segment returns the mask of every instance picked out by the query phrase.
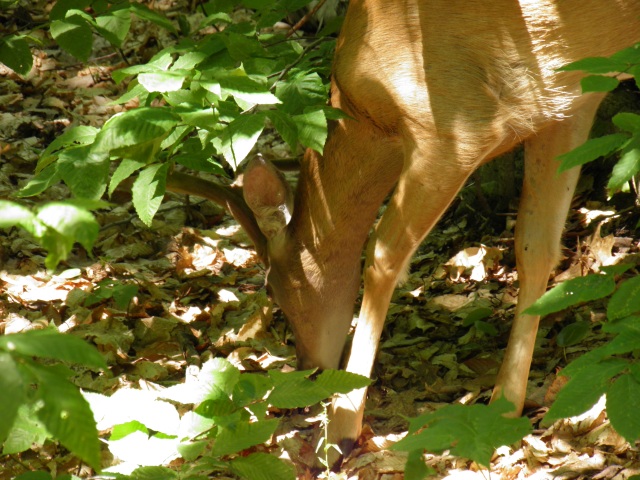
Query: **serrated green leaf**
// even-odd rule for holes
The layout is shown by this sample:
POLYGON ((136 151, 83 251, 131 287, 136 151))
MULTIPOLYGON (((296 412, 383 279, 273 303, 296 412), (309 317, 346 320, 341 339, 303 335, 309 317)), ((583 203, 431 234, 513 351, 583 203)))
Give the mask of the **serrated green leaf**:
POLYGON ((585 77, 581 80, 581 87, 583 93, 594 92, 608 92, 613 91, 619 84, 618 78, 599 75, 593 75, 585 77))
POLYGON ((264 114, 253 114, 251 115, 243 115, 231 122, 221 135, 220 149, 226 160, 235 170, 251 151, 258 139, 264 128, 264 114))
POLYGON ((147 163, 137 160, 133 159, 125 158, 120 163, 112 175, 111 178, 108 191, 108 195, 111 196, 119 184, 138 170, 144 167, 147 163))
POLYGON ((23 187, 19 190, 16 196, 22 198, 37 195, 41 193, 52 185, 60 181, 61 180, 61 176, 57 169, 57 165, 50 165, 38 173, 23 187))
POLYGON ((526 309, 523 313, 531 315, 539 315, 543 316, 555 312, 560 311, 573 305, 605 297, 613 292, 615 288, 615 281, 613 275, 605 275, 593 274, 583 277, 579 277, 565 281, 548 291, 530 307, 526 309))
POLYGON ((412 451, 425 449, 431 452, 439 452, 451 448, 451 453, 474 460, 482 465, 488 466, 493 452, 499 446, 511 444, 521 439, 532 429, 526 418, 506 418, 502 415, 514 409, 513 405, 509 402, 502 398, 489 405, 450 405, 429 414, 410 420, 411 427, 410 432, 415 432, 424 426, 428 427, 415 434, 410 434, 392 447, 393 450, 412 451))
POLYGON ((59 360, 86 366, 97 369, 107 369, 107 364, 98 351, 83 340, 70 334, 61 334, 46 328, 46 330, 32 330, 22 333, 0 336, 0 348, 18 353, 22 355, 59 360))
POLYGON ((232 460, 229 464, 232 471, 241 478, 249 480, 295 480, 296 476, 295 468, 291 465, 279 459, 274 456, 263 453, 254 453, 246 457, 240 457, 232 460))
POLYGON ((640 312, 640 275, 632 278, 624 280, 608 302, 607 309, 607 316, 609 320, 615 320, 630 316, 640 312))
POLYGON ((93 146, 93 152, 119 152, 126 158, 136 158, 127 153, 132 146, 152 144, 159 146, 160 142, 167 136, 179 121, 179 117, 174 114, 166 108, 154 108, 147 107, 131 110, 113 117, 107 121, 97 136, 93 146))
POLYGON ((626 440, 632 444, 640 438, 640 418, 635 408, 630 408, 630 402, 636 402, 640 397, 640 382, 630 374, 626 374, 620 376, 613 384, 607 393, 607 415, 616 431, 622 435, 626 440))
POLYGON ((620 190, 624 184, 640 171, 640 137, 634 137, 633 141, 626 147, 620 159, 616 164, 613 169, 611 177, 607 185, 608 192, 612 194, 620 190))
POLYGON ((132 197, 134 206, 138 215, 145 225, 150 226, 153 218, 163 200, 166 187, 166 177, 168 170, 170 164, 154 164, 147 167, 141 171, 132 188, 132 197))
POLYGON ((347 394, 353 390, 366 387, 371 384, 371 380, 367 377, 342 370, 324 370, 315 380, 315 384, 326 391, 327 397, 336 393, 347 394))
POLYGON ((142 423, 136 420, 133 420, 128 422, 116 425, 112 429, 111 434, 109 437, 109 441, 116 441, 121 439, 135 432, 142 432, 148 435, 149 431, 147 427, 142 423))
POLYGON ((6 352, 0 352, 0 405, 2 405, 2 413, 0 416, 0 445, 4 443, 16 419, 20 405, 25 401, 25 385, 20 371, 11 355, 6 352))
POLYGON ((56 138, 44 151, 41 155, 36 168, 36 173, 41 171, 50 164, 57 159, 57 153, 61 150, 70 146, 91 144, 94 140, 99 130, 94 127, 88 126, 76 126, 67 130, 56 138))
POLYGON ((282 138, 289 146, 292 151, 295 151, 298 142, 298 138, 296 125, 292 118, 286 113, 276 110, 269 110, 267 115, 282 138))
POLYGON ((270 404, 278 408, 298 408, 313 405, 329 397, 325 389, 317 385, 309 379, 292 377, 283 382, 276 384, 267 399, 270 404))
POLYGON ((56 20, 51 23, 50 30, 52 36, 62 49, 82 61, 86 61, 91 53, 93 38, 91 29, 86 20, 78 15, 75 15, 61 20, 56 20))
POLYGON ((298 132, 298 137, 301 144, 306 147, 309 147, 322 154, 328 133, 327 120, 322 110, 316 110, 301 115, 297 115, 292 118, 296 125, 298 132))
POLYGON ((252 373, 246 373, 241 375, 233 391, 233 400, 236 405, 241 406, 248 405, 264 398, 266 394, 273 386, 273 382, 268 376, 252 373))
POLYGON ((621 147, 630 138, 626 135, 621 133, 617 133, 589 140, 582 145, 565 154, 559 156, 558 159, 561 163, 558 170, 559 173, 584 164, 606 155, 621 147))
POLYGON ((545 417, 545 424, 560 418, 565 418, 582 414, 594 405, 603 394, 608 390, 611 380, 628 366, 628 362, 620 359, 607 359, 592 364, 589 368, 585 368, 576 373, 570 379, 560 392, 545 417))
POLYGON ((560 347, 567 347, 578 344, 586 337, 590 330, 590 323, 583 321, 578 321, 563 328, 559 333, 556 339, 557 343, 560 347))
POLYGON ((9 228, 15 226, 22 226, 25 228, 24 226, 29 224, 34 221, 35 216, 29 209, 16 203, 4 200, 0 200, 0 228, 9 228))
POLYGON ((90 407, 77 388, 63 377, 59 376, 49 368, 37 365, 32 363, 29 368, 36 377, 38 382, 37 394, 43 405, 37 413, 49 432, 53 435, 68 449, 97 470, 101 468, 100 455, 100 445, 95 421, 90 407))
POLYGON ((0 62, 13 70, 20 75, 27 75, 31 70, 33 63, 31 52, 28 43, 23 38, 13 35, 0 40, 0 62))
POLYGON ((212 455, 219 456, 223 456, 239 452, 252 446, 264 443, 270 439, 279 424, 279 420, 275 419, 271 419, 251 423, 245 422, 240 422, 220 428, 212 449, 212 455))
POLYGON ((277 83, 275 95, 282 101, 281 109, 287 113, 292 114, 298 114, 303 112, 305 107, 314 106, 322 106, 326 101, 328 92, 319 75, 316 73, 303 72, 292 75, 287 81, 277 83))
POLYGON ((128 33, 131 25, 131 17, 128 11, 124 9, 122 10, 116 10, 108 15, 103 15, 96 18, 96 30, 114 46, 120 48, 128 33))

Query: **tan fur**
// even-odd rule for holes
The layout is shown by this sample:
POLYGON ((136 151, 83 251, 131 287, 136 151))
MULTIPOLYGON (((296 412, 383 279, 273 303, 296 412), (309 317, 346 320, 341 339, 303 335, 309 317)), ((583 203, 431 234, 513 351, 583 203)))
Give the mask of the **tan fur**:
MULTIPOLYGON (((354 117, 333 124, 323 156, 309 150, 305 156, 291 221, 274 234, 272 222, 257 222, 270 225, 265 261, 269 264, 268 287, 293 326, 300 367, 337 368, 353 314, 353 307, 360 283, 360 256, 382 200, 396 186, 388 207, 369 240, 364 276, 364 296, 347 370, 370 376, 391 293, 413 253, 475 168, 520 142, 526 141, 526 177, 516 236, 521 294, 509 347, 496 386, 495 395, 505 395, 521 412, 538 319, 519 313, 544 292, 550 270, 558 257, 560 236, 578 174, 577 170, 557 176, 555 157, 580 144, 586 137, 601 95, 580 95, 580 72, 557 72, 561 65, 589 56, 607 56, 640 40, 640 2, 636 0, 402 0, 352 0, 336 50, 331 102, 354 117)), ((359 433, 364 405, 365 390, 336 399, 330 431, 333 440, 354 440, 359 433)), ((245 176, 264 173, 262 165, 255 163, 245 176)))

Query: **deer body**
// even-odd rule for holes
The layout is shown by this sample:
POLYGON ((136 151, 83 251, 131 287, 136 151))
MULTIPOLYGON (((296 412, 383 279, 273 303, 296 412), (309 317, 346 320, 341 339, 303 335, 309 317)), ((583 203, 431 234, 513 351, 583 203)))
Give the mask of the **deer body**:
MULTIPOLYGON (((256 158, 244 173, 244 197, 265 235, 253 239, 264 247, 263 258, 268 267, 267 285, 293 326, 299 363, 303 367, 338 368, 361 279, 360 254, 369 236, 364 272, 364 296, 346 370, 370 376, 392 291, 404 273, 412 255, 470 175, 481 164, 525 141, 525 177, 516 230, 516 248, 520 293, 511 336, 494 392, 513 401, 519 414, 523 406, 528 375, 539 318, 520 313, 545 292, 550 272, 559 257, 560 238, 578 175, 578 169, 558 175, 556 157, 585 142, 602 95, 580 93, 581 72, 557 72, 559 67, 584 57, 607 56, 640 40, 640 0, 502 0, 461 2, 457 0, 352 0, 337 45, 330 102, 353 117, 332 124, 323 156, 309 149, 303 162, 298 188, 292 202, 285 184, 269 163, 256 158), (373 232, 369 235, 382 201, 393 190, 388 206, 373 232), (293 208, 292 217, 282 212, 293 208)), ((364 409, 364 389, 335 400, 329 434, 334 441, 357 439, 364 409)))

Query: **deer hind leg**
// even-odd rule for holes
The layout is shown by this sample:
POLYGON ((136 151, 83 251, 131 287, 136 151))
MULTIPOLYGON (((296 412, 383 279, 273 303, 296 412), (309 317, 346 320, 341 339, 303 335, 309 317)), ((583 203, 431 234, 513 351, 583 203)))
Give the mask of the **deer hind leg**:
POLYGON ((551 270, 560 258, 560 240, 579 174, 579 167, 557 174, 559 163, 555 160, 557 156, 567 152, 586 141, 598 106, 602 99, 601 95, 592 95, 570 118, 553 124, 525 142, 525 176, 516 225, 515 242, 517 265, 520 288, 515 316, 504 359, 497 378, 492 400, 504 395, 507 399, 515 404, 514 415, 520 415, 524 404, 530 366, 540 317, 522 313, 545 292, 551 270))
MULTIPOLYGON (((370 376, 392 293, 405 272, 412 255, 422 240, 441 216, 466 180, 475 166, 464 166, 442 153, 433 151, 427 154, 426 148, 415 147, 404 156, 409 156, 393 195, 385 212, 369 240, 364 271, 364 297, 346 371, 370 376)), ((365 388, 335 398, 332 408, 332 420, 329 425, 329 441, 339 445, 345 454, 359 435, 362 423, 366 393, 365 388)), ((441 149, 441 151, 455 152, 455 148, 441 149)))

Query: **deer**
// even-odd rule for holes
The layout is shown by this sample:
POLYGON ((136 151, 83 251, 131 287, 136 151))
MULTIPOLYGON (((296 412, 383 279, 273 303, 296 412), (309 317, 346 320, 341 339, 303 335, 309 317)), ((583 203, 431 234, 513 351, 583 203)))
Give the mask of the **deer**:
MULTIPOLYGON (((597 109, 605 94, 580 92, 581 71, 559 71, 562 66, 585 57, 608 56, 640 40, 640 2, 636 0, 496 0, 490 2, 446 0, 351 0, 336 46, 329 103, 349 116, 331 123, 323 154, 308 148, 301 163, 297 189, 294 193, 275 166, 258 155, 249 161, 240 181, 230 185, 174 173, 167 179, 168 190, 202 196, 224 205, 246 230, 266 268, 266 288, 289 321, 294 335, 298 368, 339 369, 362 277, 364 294, 345 370, 370 377, 392 293, 407 271, 411 257, 470 176, 480 166, 523 142, 525 147, 525 173, 515 232, 516 267, 519 280, 519 296, 509 339, 491 399, 504 397, 514 404, 514 416, 522 413, 539 319, 525 310, 545 292, 552 269, 560 258, 561 237, 579 174, 578 167, 558 175, 556 158, 586 141, 597 109), (376 224, 379 208, 388 196, 387 208, 376 224), (364 269, 360 259, 366 244, 364 269)), ((347 453, 361 432, 366 388, 333 399, 329 438, 347 453)))

